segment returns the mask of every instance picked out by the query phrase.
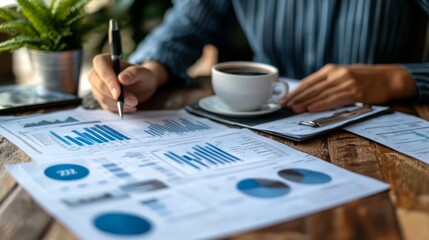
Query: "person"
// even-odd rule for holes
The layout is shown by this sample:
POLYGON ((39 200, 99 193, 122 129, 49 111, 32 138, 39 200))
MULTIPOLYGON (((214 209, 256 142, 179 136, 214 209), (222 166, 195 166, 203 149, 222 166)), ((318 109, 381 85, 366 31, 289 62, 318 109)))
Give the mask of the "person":
POLYGON ((190 85, 192 80, 186 75, 186 70, 201 54, 201 50, 205 44, 218 45, 227 28, 230 14, 235 14, 248 40, 254 55, 254 61, 275 65, 279 70, 280 75, 302 80, 300 85, 281 102, 283 106, 290 108, 297 113, 322 111, 359 102, 371 104, 383 104, 397 100, 405 100, 418 103, 429 101, 429 65, 426 61, 429 44, 426 34, 428 27, 429 0, 322 0, 269 0, 175 0, 173 7, 167 12, 162 24, 141 42, 128 61, 122 63, 122 72, 116 77, 111 66, 110 55, 101 54, 94 57, 89 76, 93 94, 105 110, 116 111, 116 99, 119 94, 119 82, 124 85, 125 103, 124 112, 135 112, 138 104, 147 100, 163 85, 182 86, 190 85))

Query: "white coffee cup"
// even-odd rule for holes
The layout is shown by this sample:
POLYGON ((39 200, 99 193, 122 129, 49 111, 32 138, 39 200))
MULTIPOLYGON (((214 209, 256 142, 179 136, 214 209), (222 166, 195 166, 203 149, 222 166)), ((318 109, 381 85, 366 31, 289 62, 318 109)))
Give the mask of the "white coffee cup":
POLYGON ((236 62, 226 62, 217 64, 212 67, 212 83, 216 96, 227 106, 234 111, 255 111, 259 109, 264 105, 270 103, 277 103, 281 98, 285 97, 288 93, 289 88, 286 82, 279 82, 278 77, 278 69, 270 65, 259 63, 238 61, 236 62))

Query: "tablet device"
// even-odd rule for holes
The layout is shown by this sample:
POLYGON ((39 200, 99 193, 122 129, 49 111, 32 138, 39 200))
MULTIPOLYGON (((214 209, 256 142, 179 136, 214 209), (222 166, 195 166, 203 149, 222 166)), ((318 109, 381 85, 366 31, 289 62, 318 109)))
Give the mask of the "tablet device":
POLYGON ((8 86, 4 86, 0 87, 0 115, 12 114, 24 111, 35 110, 43 108, 59 107, 66 106, 77 105, 81 103, 81 99, 73 95, 60 92, 53 91, 40 86, 28 85, 12 85, 8 86))

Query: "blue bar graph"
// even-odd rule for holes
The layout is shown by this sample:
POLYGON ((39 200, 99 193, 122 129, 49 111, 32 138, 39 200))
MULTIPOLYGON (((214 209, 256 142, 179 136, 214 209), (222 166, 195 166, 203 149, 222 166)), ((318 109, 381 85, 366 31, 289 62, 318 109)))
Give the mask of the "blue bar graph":
POLYGON ((190 167, 194 169, 199 170, 208 169, 213 167, 222 166, 233 164, 242 161, 242 160, 227 152, 217 147, 212 144, 206 142, 203 146, 197 145, 193 146, 191 151, 186 151, 186 154, 179 154, 172 151, 169 151, 163 154, 175 163, 184 167, 190 167))
POLYGON ((91 127, 86 127, 79 131, 80 130, 73 129, 70 134, 61 135, 51 130, 50 133, 54 138, 59 140, 59 141, 67 146, 76 146, 81 147, 118 141, 128 140, 131 139, 118 131, 112 128, 107 125, 96 124, 91 127))
POLYGON ((205 124, 198 121, 194 122, 192 122, 188 119, 180 118, 180 122, 174 120, 168 119, 163 119, 161 124, 157 123, 153 123, 148 121, 145 122, 149 124, 147 131, 146 129, 145 132, 153 136, 163 136, 169 133, 181 134, 189 132, 193 132, 198 131, 210 129, 210 127, 205 124))

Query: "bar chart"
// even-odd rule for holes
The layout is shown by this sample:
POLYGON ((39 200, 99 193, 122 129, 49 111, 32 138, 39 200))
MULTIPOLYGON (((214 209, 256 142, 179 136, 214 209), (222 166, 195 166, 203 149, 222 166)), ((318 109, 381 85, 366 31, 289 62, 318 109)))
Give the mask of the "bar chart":
POLYGON ((116 164, 117 163, 109 162, 105 162, 107 163, 103 163, 102 166, 104 168, 112 174, 119 178, 128 178, 132 177, 132 175, 126 171, 121 167, 116 164))
POLYGON ((179 118, 178 120, 168 119, 162 119, 160 123, 155 123, 148 121, 145 123, 149 124, 145 132, 152 136, 164 136, 168 134, 182 134, 191 132, 195 132, 210 129, 210 127, 203 123, 199 121, 193 122, 187 119, 179 118))
POLYGON ((204 144, 191 146, 191 150, 185 150, 184 155, 174 151, 170 151, 163 153, 172 163, 181 168, 191 170, 192 172, 224 166, 228 166, 235 163, 242 162, 243 160, 227 152, 212 144, 205 142, 204 144))
POLYGON ((111 127, 105 124, 96 124, 89 127, 85 127, 80 130, 74 129, 70 130, 70 132, 65 134, 61 134, 57 132, 53 131, 48 132, 57 140, 64 145, 71 147, 82 147, 114 142, 128 140, 130 140, 130 138, 111 127))

